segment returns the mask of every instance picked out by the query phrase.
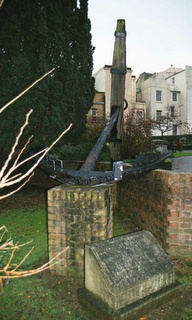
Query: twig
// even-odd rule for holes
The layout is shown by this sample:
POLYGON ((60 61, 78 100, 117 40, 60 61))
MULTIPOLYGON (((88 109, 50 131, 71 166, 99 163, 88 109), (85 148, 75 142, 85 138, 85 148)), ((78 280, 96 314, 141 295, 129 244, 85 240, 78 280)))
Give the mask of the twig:
MULTIPOLYGON (((4 173, 8 166, 11 160, 13 155, 15 152, 17 145, 18 147, 19 140, 22 135, 25 128, 28 124, 29 117, 30 115, 33 111, 32 109, 27 113, 25 121, 23 125, 20 129, 19 133, 16 137, 14 145, 12 147, 11 151, 8 156, 7 161, 6 159, 5 163, 0 172, 0 180, 3 177, 4 173)), ((15 166, 14 164, 13 166, 9 171, 8 173, 13 171, 15 166)), ((3 178, 5 181, 8 174, 3 178)))
POLYGON ((4 1, 4 0, 1 0, 0 3, 0 9, 2 5, 4 1))
POLYGON ((0 196, 0 200, 4 199, 19 191, 26 183, 30 181, 30 180, 34 174, 33 172, 24 183, 19 186, 19 187, 12 191, 2 196, 0 196))
MULTIPOLYGON (((63 254, 69 247, 65 248, 64 250, 60 252, 54 257, 40 267, 39 268, 25 271, 17 271, 21 266, 26 259, 28 258, 32 251, 33 251, 34 247, 31 248, 20 262, 13 268, 10 268, 14 265, 11 265, 13 259, 15 254, 16 250, 31 243, 31 241, 28 242, 23 244, 18 244, 20 243, 13 244, 13 241, 9 239, 9 240, 4 241, 6 242, 0 245, 0 251, 4 252, 11 249, 11 253, 7 263, 6 264, 3 268, 0 268, 0 284, 2 280, 3 279, 18 278, 32 275, 46 270, 57 263, 58 263, 57 258, 63 254)), ((5 233, 9 230, 4 226, 0 227, 0 231, 3 230, 3 233, 0 239, 2 243, 5 233)))
POLYGON ((0 109, 0 113, 4 111, 7 107, 17 100, 28 91, 34 86, 48 75, 54 71, 55 69, 56 68, 52 68, 49 72, 45 73, 42 77, 38 79, 34 82, 22 92, 20 94, 10 101, 0 109))
POLYGON ((15 268, 16 269, 11 270, 14 272, 19 268, 28 257, 34 249, 34 248, 33 246, 25 256, 15 268))
POLYGON ((71 123, 66 130, 62 132, 60 136, 48 147, 40 151, 24 160, 19 163, 18 162, 25 149, 29 142, 31 138, 29 139, 20 152, 11 168, 10 168, 6 174, 5 173, 6 170, 12 158, 19 143, 20 138, 22 135, 25 128, 28 124, 30 114, 32 113, 32 109, 27 113, 25 121, 23 125, 20 129, 19 133, 16 138, 15 142, 7 159, 4 165, 0 171, 0 189, 13 185, 14 185, 22 181, 27 178, 29 178, 22 185, 15 190, 6 195, 0 196, 0 200, 11 195, 12 194, 21 189, 21 187, 25 185, 29 180, 32 176, 32 174, 34 170, 49 151, 62 137, 71 127, 72 125, 71 123), (35 157, 40 154, 42 154, 41 155, 38 160, 27 172, 23 174, 19 173, 14 176, 11 177, 11 174, 15 171, 22 165, 35 157))
POLYGON ((6 227, 5 226, 1 226, 3 227, 0 227, 0 231, 4 229, 3 233, 0 238, 0 242, 2 242, 2 240, 4 237, 5 233, 9 232, 8 231, 6 227))
POLYGON ((6 272, 5 273, 7 274, 0 276, 0 280, 2 279, 19 278, 34 275, 41 272, 46 270, 59 262, 55 261, 56 259, 69 249, 69 247, 66 247, 63 251, 59 252, 56 256, 46 263, 44 264, 40 267, 39 268, 25 271, 14 271, 17 269, 10 270, 10 271, 3 269, 2 271, 0 268, 0 273, 6 272))

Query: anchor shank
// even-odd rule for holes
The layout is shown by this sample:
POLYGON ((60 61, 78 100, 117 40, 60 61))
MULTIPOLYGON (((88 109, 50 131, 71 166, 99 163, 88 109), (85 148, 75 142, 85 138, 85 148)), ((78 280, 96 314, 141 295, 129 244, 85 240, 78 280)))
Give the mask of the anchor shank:
POLYGON ((106 141, 109 136, 110 132, 112 131, 113 127, 117 120, 119 113, 119 109, 117 106, 116 109, 108 123, 106 125, 96 143, 90 152, 87 158, 81 167, 80 171, 79 172, 80 175, 85 174, 93 170, 94 169, 100 153, 106 141))
POLYGON ((111 115, 114 113, 113 106, 119 106, 120 110, 118 118, 116 124, 115 124, 110 136, 110 154, 112 161, 116 161, 121 160, 120 153, 120 146, 122 138, 123 124, 123 110, 124 106, 125 86, 125 79, 127 70, 126 63, 126 37, 125 24, 125 20, 119 19, 117 23, 115 34, 115 40, 113 56, 113 61, 111 71, 111 103, 110 101, 111 109, 111 115))

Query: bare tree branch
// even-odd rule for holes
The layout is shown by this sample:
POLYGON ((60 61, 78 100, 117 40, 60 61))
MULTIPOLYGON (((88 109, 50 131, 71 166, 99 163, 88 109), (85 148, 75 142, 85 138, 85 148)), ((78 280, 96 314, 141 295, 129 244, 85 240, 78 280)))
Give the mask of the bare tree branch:
POLYGON ((0 3, 0 9, 2 5, 4 1, 4 0, 1 0, 0 3))
MULTIPOLYGON (((18 146, 19 140, 22 135, 25 128, 28 124, 28 121, 29 117, 33 110, 32 109, 27 113, 25 121, 23 125, 20 129, 19 133, 16 137, 16 139, 14 145, 12 147, 11 151, 8 156, 7 160, 6 160, 4 165, 0 172, 0 180, 3 177, 4 173, 8 166, 12 158, 14 153, 15 153, 16 147, 18 146)), ((4 177, 5 179, 6 181, 6 176, 4 177)))
MULTIPOLYGON (((10 186, 16 185, 16 184, 21 182, 20 186, 16 188, 12 191, 4 195, 0 196, 0 200, 1 200, 11 195, 19 190, 30 180, 34 173, 33 172, 40 162, 54 145, 58 142, 67 131, 71 128, 72 124, 69 125, 67 129, 63 131, 60 135, 50 146, 31 156, 30 156, 24 160, 20 161, 20 159, 29 143, 32 137, 31 136, 22 148, 14 161, 13 160, 16 150, 19 144, 20 139, 23 134, 24 130, 28 124, 30 116, 33 110, 31 109, 26 115, 25 121, 21 127, 10 152, 3 166, 0 171, 0 189, 10 186), (38 161, 32 165, 30 169, 26 173, 22 174, 21 172, 17 173, 16 174, 16 170, 24 164, 32 159, 38 155, 40 155, 38 161), (10 163, 13 161, 13 164, 10 163)), ((3 279, 18 278, 29 276, 33 275, 46 270, 51 266, 57 263, 57 259, 64 253, 65 253, 68 247, 61 252, 56 255, 56 256, 39 268, 25 271, 18 271, 18 270, 31 253, 33 249, 33 246, 20 262, 14 268, 11 264, 15 254, 19 248, 31 242, 29 242, 22 244, 14 243, 10 238, 4 241, 4 237, 7 232, 7 228, 3 225, 0 229, 3 232, 0 236, 0 252, 1 254, 0 259, 7 251, 11 251, 10 256, 5 266, 0 268, 0 295, 3 290, 3 279)), ((0 109, 0 113, 2 112, 9 106, 23 95, 35 85, 44 78, 52 72, 56 68, 54 68, 48 72, 29 86, 25 90, 4 106, 0 109)), ((1 7, 4 0, 0 0, 0 9, 1 7)))
MULTIPOLYGON (((40 268, 24 271, 17 271, 28 257, 31 253, 33 251, 34 247, 31 248, 24 257, 17 265, 13 267, 12 264, 13 259, 15 254, 17 250, 24 246, 25 246, 30 243, 31 243, 31 241, 23 244, 13 244, 13 241, 9 241, 11 240, 9 239, 4 242, 4 243, 0 245, 0 252, 6 252, 7 250, 11 250, 11 253, 6 264, 2 269, 0 266, 0 280, 4 279, 19 278, 33 275, 46 270, 57 263, 58 263, 58 259, 61 255, 67 251, 69 247, 67 247, 62 251, 59 253, 49 261, 41 266, 40 268)), ((4 226, 0 227, 0 232, 2 229, 2 234, 0 238, 2 242, 4 237, 7 230, 8 229, 4 226)))
MULTIPOLYGON (((60 136, 48 147, 37 153, 18 163, 19 160, 25 149, 28 144, 28 141, 25 145, 18 156, 13 164, 10 169, 8 169, 7 173, 5 173, 6 169, 7 169, 9 164, 12 159, 19 142, 19 140, 22 135, 25 128, 28 124, 28 120, 32 110, 30 110, 28 114, 26 116, 25 122, 21 128, 20 129, 19 133, 16 138, 15 142, 9 155, 4 165, 0 171, 0 189, 17 184, 18 183, 29 177, 31 178, 32 174, 34 170, 49 151, 62 137, 66 132, 70 130, 70 129, 72 125, 71 123, 66 130, 62 132, 60 136), (38 160, 27 172, 23 174, 19 173, 14 176, 11 176, 13 172, 14 172, 22 165, 26 162, 30 161, 31 159, 35 157, 40 154, 42 154, 41 155, 38 160)), ((0 196, 0 200, 6 197, 6 195, 2 195, 4 196, 0 196)), ((7 198, 10 194, 17 192, 15 190, 14 192, 7 194, 7 198)), ((22 186, 26 183, 29 179, 23 183, 22 186)), ((21 187, 20 187, 16 190, 18 191, 21 187)))
POLYGON ((4 195, 0 196, 0 200, 4 199, 19 191, 25 184, 26 186, 26 183, 30 181, 30 180, 34 174, 33 172, 26 181, 17 188, 10 192, 4 195))
POLYGON ((56 69, 54 68, 52 69, 48 72, 46 73, 41 77, 34 82, 22 92, 20 94, 10 101, 0 109, 0 113, 4 111, 7 107, 17 100, 22 96, 34 86, 48 75, 54 71, 56 69))
POLYGON ((153 126, 152 124, 153 130, 157 130, 160 131, 162 136, 167 132, 172 131, 174 126, 175 126, 178 128, 184 127, 188 129, 189 128, 189 124, 181 119, 182 119, 182 115, 180 111, 180 106, 176 109, 178 110, 171 110, 171 107, 167 106, 167 112, 159 117, 159 119, 154 119, 152 120, 153 126))

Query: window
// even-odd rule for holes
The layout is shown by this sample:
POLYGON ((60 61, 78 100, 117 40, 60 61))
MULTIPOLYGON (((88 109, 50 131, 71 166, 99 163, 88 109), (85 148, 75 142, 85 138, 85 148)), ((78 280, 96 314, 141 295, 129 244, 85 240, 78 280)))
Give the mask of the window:
POLYGON ((162 91, 157 90, 156 93, 156 100, 157 102, 161 102, 162 100, 162 91))
POLYGON ((170 80, 172 80, 172 85, 175 85, 175 77, 174 77, 170 80))
POLYGON ((173 124, 173 135, 177 135, 177 125, 175 124, 173 124))
POLYGON ((172 92, 172 101, 177 101, 177 92, 172 92))
POLYGON ((138 121, 142 120, 143 116, 143 111, 136 111, 136 121, 138 121))
POLYGON ((161 121, 162 111, 158 110, 156 112, 156 121, 161 121))
POLYGON ((141 110, 134 110, 130 112, 130 114, 131 118, 134 123, 138 123, 143 119, 144 115, 143 111, 141 110))
POLYGON ((94 119, 94 122, 97 118, 97 110, 95 109, 91 109, 91 117, 93 121, 94 119))
POLYGON ((175 108, 176 107, 172 106, 170 108, 171 113, 171 117, 174 117, 175 115, 175 108))

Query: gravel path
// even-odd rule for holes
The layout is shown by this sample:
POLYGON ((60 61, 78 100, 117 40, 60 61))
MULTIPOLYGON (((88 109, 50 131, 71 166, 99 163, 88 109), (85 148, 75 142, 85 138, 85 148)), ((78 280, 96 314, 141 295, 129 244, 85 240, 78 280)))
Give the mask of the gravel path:
POLYGON ((172 161, 172 170, 178 172, 192 172, 192 156, 183 156, 185 157, 173 158, 172 161))

